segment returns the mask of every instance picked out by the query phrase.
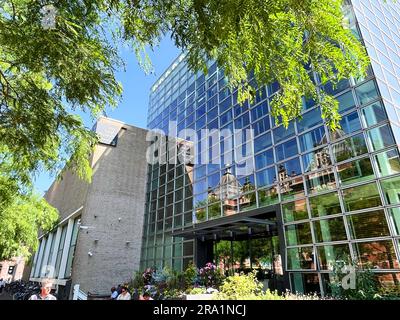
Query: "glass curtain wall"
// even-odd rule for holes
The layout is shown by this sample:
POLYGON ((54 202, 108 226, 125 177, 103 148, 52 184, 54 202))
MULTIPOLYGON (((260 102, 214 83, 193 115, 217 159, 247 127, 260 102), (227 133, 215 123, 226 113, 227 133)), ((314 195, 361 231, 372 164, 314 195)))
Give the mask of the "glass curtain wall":
MULTIPOLYGON (((171 237, 172 230, 181 230, 203 222, 279 203, 283 220, 287 263, 284 270, 290 273, 291 289, 295 291, 329 293, 325 283, 331 279, 330 272, 336 260, 355 259, 363 266, 370 260, 374 263, 377 277, 391 272, 398 273, 400 216, 400 162, 397 144, 397 130, 393 125, 391 104, 384 96, 373 65, 364 79, 347 79, 337 84, 321 83, 315 74, 315 80, 322 90, 334 95, 340 104, 341 129, 332 133, 321 117, 320 106, 304 98, 303 119, 290 122, 288 129, 278 125, 270 113, 270 102, 279 90, 279 85, 275 83, 258 89, 255 101, 241 106, 237 103, 237 92, 228 90, 225 74, 214 62, 210 61, 208 74, 190 72, 181 55, 153 87, 151 92, 148 119, 148 129, 162 129, 166 136, 173 136, 175 132, 169 132, 170 121, 176 123, 177 130, 192 129, 197 138, 182 137, 191 148, 199 147, 192 163, 157 163, 148 165, 147 199, 141 258, 141 268, 171 266, 179 270, 183 270, 194 257, 194 241, 171 237), (216 138, 202 137, 202 129, 219 129, 216 138), (373 246, 381 248, 382 254, 367 255, 373 246), (368 227, 368 222, 380 227, 375 231, 368 227), (243 173, 243 166, 251 167, 250 171, 243 173), (212 153, 214 149, 220 150, 219 154, 212 153), (248 135, 246 129, 252 129, 248 135)), ((370 13, 371 19, 377 20, 380 27, 392 30, 392 24, 400 27, 400 15, 391 9, 390 18, 375 17, 378 13, 370 13)), ((355 35, 361 40, 366 34, 363 28, 362 35, 351 6, 345 6, 346 16, 355 35)), ((168 158, 180 151, 180 144, 170 137, 173 146, 154 153, 154 158, 168 158)), ((400 37, 394 47, 400 54, 400 37)))

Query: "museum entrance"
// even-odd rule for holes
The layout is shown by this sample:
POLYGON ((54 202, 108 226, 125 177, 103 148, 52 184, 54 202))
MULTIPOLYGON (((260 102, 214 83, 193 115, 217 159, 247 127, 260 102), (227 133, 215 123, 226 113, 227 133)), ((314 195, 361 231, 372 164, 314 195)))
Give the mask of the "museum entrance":
POLYGON ((195 262, 198 267, 203 267, 207 262, 212 262, 224 271, 227 276, 236 273, 245 272, 243 273, 256 272, 257 277, 263 284, 265 289, 277 290, 281 292, 289 287, 287 276, 284 272, 284 246, 283 235, 278 226, 277 215, 278 206, 272 206, 268 208, 258 209, 196 224, 190 228, 174 232, 173 235, 187 239, 195 239, 195 262))

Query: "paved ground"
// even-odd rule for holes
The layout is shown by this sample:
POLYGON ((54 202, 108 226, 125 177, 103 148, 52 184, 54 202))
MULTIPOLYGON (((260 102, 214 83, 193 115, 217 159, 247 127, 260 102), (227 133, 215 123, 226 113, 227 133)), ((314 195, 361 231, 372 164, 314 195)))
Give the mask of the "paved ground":
POLYGON ((3 300, 12 300, 12 297, 7 293, 3 291, 2 295, 1 293, 0 296, 0 301, 3 300))

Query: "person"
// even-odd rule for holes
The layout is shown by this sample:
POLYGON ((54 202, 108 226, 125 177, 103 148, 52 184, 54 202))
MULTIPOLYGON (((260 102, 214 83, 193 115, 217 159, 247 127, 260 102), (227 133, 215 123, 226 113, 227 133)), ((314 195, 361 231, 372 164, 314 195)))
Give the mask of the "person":
POLYGON ((114 287, 112 287, 111 290, 111 300, 116 300, 118 297, 118 292, 116 288, 114 287))
POLYGON ((57 300, 56 297, 51 294, 50 293, 52 288, 53 282, 49 279, 43 279, 41 285, 41 291, 39 294, 35 294, 30 297, 29 300, 57 300))
POLYGON ((127 287, 126 286, 122 286, 121 289, 121 293, 118 297, 117 300, 131 300, 131 296, 129 292, 127 287))
POLYGON ((147 291, 146 290, 143 294, 143 295, 140 296, 139 300, 154 300, 151 296, 149 292, 147 291))
POLYGON ((2 277, 0 280, 0 294, 2 294, 3 290, 3 289, 5 286, 5 282, 2 277))

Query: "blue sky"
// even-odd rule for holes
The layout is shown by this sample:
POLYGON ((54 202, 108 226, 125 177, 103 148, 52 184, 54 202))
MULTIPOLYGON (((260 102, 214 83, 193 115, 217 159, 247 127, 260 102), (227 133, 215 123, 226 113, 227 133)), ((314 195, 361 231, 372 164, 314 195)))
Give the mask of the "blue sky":
MULTIPOLYGON (((158 78, 168 67, 179 54, 181 52, 174 45, 170 38, 165 38, 153 52, 148 52, 154 67, 154 74, 146 75, 139 65, 137 61, 134 53, 128 51, 128 49, 123 49, 121 54, 126 63, 126 71, 117 73, 117 79, 122 83, 124 90, 122 101, 118 107, 114 110, 108 109, 106 113, 108 117, 113 118, 132 125, 145 128, 147 124, 147 113, 150 88, 158 78)), ((40 173, 35 181, 35 188, 40 194, 44 194, 50 186, 54 178, 47 172, 40 173)), ((91 128, 94 122, 89 115, 82 115, 86 125, 91 128)))

